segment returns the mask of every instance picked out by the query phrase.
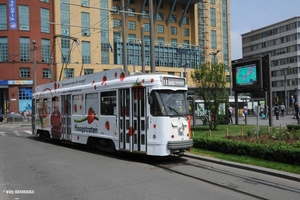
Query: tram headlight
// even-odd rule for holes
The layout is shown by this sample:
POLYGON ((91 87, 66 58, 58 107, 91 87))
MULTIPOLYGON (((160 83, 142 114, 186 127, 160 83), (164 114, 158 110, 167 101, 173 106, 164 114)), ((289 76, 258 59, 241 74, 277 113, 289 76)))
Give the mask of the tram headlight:
POLYGON ((178 128, 179 135, 183 135, 184 130, 184 126, 182 124, 182 126, 178 128))

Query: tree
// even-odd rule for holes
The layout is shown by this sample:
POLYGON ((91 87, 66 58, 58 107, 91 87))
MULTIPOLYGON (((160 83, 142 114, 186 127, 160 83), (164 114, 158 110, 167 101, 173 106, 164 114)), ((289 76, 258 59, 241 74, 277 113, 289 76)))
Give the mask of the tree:
POLYGON ((216 129, 217 125, 224 121, 226 116, 226 109, 228 106, 228 93, 226 88, 225 69, 225 65, 222 63, 215 64, 208 63, 201 65, 199 69, 195 69, 191 76, 194 82, 198 87, 197 92, 200 97, 204 102, 204 106, 207 111, 207 116, 209 116, 208 124, 211 130, 216 129))

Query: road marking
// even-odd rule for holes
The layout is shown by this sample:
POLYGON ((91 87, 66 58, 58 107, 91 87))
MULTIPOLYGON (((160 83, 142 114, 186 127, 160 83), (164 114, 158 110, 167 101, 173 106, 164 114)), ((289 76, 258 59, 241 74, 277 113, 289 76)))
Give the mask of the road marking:
POLYGON ((32 131, 23 131, 26 132, 28 134, 32 135, 32 131))
POLYGON ((16 131, 13 132, 18 136, 20 136, 20 134, 16 131))
POLYGON ((5 132, 0 132, 1 137, 2 136, 6 136, 7 135, 3 133, 5 132))

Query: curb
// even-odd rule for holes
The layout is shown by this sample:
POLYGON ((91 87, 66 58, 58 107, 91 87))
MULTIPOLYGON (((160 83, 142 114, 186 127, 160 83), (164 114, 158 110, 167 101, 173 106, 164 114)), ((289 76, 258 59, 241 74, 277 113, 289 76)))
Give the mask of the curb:
POLYGON ((183 156, 196 159, 214 163, 224 165, 241 169, 248 170, 260 173, 278 177, 286 179, 295 181, 300 182, 300 175, 281 171, 268 168, 265 168, 257 166, 250 165, 239 163, 229 161, 218 159, 207 157, 201 156, 187 152, 186 151, 183 155, 183 156))

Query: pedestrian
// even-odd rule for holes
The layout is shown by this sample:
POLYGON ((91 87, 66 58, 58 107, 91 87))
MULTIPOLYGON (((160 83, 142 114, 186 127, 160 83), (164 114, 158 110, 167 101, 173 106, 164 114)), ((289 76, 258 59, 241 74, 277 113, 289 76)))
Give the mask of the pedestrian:
POLYGON ((233 109, 231 105, 229 105, 228 111, 229 123, 232 124, 233 124, 232 115, 233 109))
POLYGON ((267 104, 265 104, 264 109, 265 118, 263 119, 268 119, 269 115, 269 108, 267 104))
POLYGON ((299 123, 299 106, 297 102, 295 102, 294 105, 294 110, 295 118, 297 119, 298 125, 299 123))
POLYGON ((243 112, 244 122, 246 120, 248 113, 248 106, 245 104, 243 108, 243 112))
POLYGON ((282 117, 284 117, 285 107, 284 103, 283 102, 280 106, 280 113, 282 117))
POLYGON ((279 108, 277 103, 276 102, 274 109, 274 113, 276 117, 276 120, 280 119, 279 118, 279 108))

